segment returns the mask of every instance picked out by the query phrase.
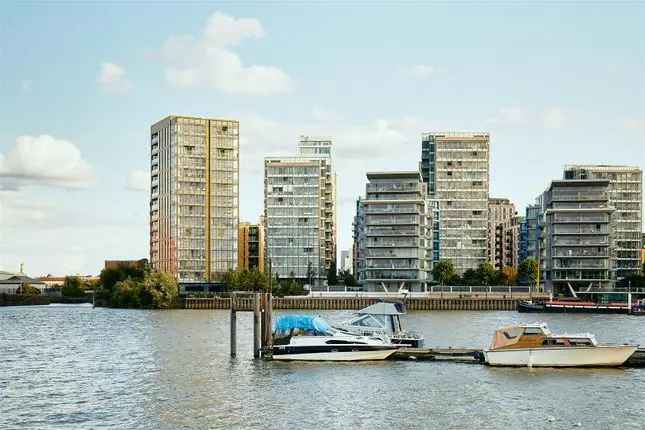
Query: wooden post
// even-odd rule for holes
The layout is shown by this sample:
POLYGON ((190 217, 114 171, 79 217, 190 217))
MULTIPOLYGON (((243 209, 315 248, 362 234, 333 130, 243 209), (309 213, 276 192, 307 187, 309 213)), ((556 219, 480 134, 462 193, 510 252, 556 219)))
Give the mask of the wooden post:
POLYGON ((235 293, 232 293, 230 301, 230 353, 231 357, 236 357, 236 312, 235 293))
POLYGON ((267 311, 268 309, 267 321, 268 333, 267 346, 269 350, 272 350, 272 308, 273 306, 272 293, 268 293, 268 300, 267 311))
POLYGON ((261 304, 260 301, 261 293, 257 293, 254 295, 253 310, 253 354, 254 358, 259 358, 260 356, 261 345, 260 334, 261 304))

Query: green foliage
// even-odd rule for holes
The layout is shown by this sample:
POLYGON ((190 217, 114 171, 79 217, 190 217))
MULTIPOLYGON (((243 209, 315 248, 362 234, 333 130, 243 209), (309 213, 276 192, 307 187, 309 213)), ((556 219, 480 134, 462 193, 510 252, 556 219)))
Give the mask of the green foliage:
POLYGON ((123 281, 127 279, 139 280, 143 280, 150 271, 148 265, 137 265, 135 266, 125 266, 114 268, 106 268, 101 271, 100 276, 100 282, 102 289, 111 292, 113 288, 119 281, 123 281))
POLYGON ((442 285, 451 283, 452 280, 455 279, 456 275, 453 263, 449 260, 442 260, 435 264, 432 271, 434 280, 442 285))
POLYGON ((527 258, 519 264, 518 271, 518 275, 523 281, 532 285, 536 285, 538 280, 538 264, 536 260, 532 258, 527 258))
POLYGON ((110 304, 113 307, 136 308, 141 307, 141 297, 142 284, 139 282, 132 279, 127 279, 122 281, 119 281, 113 286, 110 304))
POLYGON ((273 285, 273 295, 278 296, 285 296, 302 295, 306 294, 306 290, 304 289, 302 284, 294 279, 282 279, 277 283, 273 285))
POLYGON ((30 284, 26 283, 21 286, 18 290, 18 294, 34 296, 32 295, 40 295, 41 293, 39 289, 35 287, 30 284))
POLYGON ((230 291, 254 291, 259 292, 264 291, 268 291, 269 288, 267 275, 255 269, 250 270, 245 270, 237 271, 229 270, 224 276, 224 281, 230 291))
POLYGON ((167 309, 172 307, 178 296, 178 285, 175 279, 167 273, 149 273, 142 279, 136 279, 128 278, 118 282, 112 287, 112 291, 110 297, 110 305, 114 307, 167 309))
POLYGON ((72 276, 67 276, 64 281, 61 291, 62 296, 67 297, 83 297, 85 294, 85 287, 82 281, 78 277, 72 276))
POLYGON ((178 296, 179 290, 176 280, 171 276, 165 273, 155 273, 157 272, 147 275, 142 283, 143 287, 140 295, 142 301, 142 305, 146 306, 150 306, 156 309, 166 309, 171 308, 178 296))
POLYGON ((348 270, 344 271, 340 271, 340 277, 342 280, 345 286, 357 286, 357 282, 353 274, 348 270))
POLYGON ((328 271, 327 276, 327 281, 328 285, 332 286, 338 284, 338 279, 336 263, 332 261, 332 262, 328 271))
POLYGON ((486 286, 491 285, 495 285, 499 283, 499 274, 491 263, 485 262, 478 266, 476 273, 477 279, 480 283, 477 285, 482 285, 486 286))

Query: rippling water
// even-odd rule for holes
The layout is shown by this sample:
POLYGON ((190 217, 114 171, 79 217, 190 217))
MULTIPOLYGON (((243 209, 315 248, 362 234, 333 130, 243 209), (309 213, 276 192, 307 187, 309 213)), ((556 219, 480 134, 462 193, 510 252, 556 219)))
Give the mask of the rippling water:
MULTIPOLYGON (((224 311, 148 311, 58 307, 0 307, 0 429, 77 429, 100 428, 138 429, 231 428, 329 428, 550 429, 645 429, 645 369, 506 369, 464 364, 421 362, 331 363, 285 363, 253 361, 251 354, 251 314, 238 314, 238 359, 228 357, 228 313, 224 311)), ((537 316, 510 312, 431 312, 409 314, 409 325, 426 335, 426 345, 486 347, 496 326, 519 321, 533 321, 537 316)), ((547 314, 539 316, 556 331, 587 331, 595 333, 600 341, 645 343, 645 317, 547 314)))

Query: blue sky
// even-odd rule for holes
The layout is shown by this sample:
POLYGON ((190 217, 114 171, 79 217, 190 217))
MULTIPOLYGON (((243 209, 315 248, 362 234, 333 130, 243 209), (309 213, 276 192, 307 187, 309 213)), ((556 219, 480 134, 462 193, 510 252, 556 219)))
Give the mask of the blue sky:
POLYGON ((105 259, 138 258, 148 256, 148 195, 145 189, 149 150, 149 125, 170 113, 236 118, 241 121, 241 219, 255 222, 262 211, 262 160, 265 155, 293 154, 299 134, 326 135, 334 138, 339 186, 339 251, 350 246, 354 198, 363 193, 366 171, 389 169, 416 169, 420 156, 420 133, 435 130, 489 131, 491 135, 491 196, 512 198, 520 210, 561 173, 565 163, 609 163, 645 166, 645 25, 645 4, 636 2, 597 3, 455 2, 451 3, 334 1, 329 3, 257 2, 189 3, 3 3, 0 25, 0 269, 16 270, 23 261, 29 274, 98 273, 105 259))

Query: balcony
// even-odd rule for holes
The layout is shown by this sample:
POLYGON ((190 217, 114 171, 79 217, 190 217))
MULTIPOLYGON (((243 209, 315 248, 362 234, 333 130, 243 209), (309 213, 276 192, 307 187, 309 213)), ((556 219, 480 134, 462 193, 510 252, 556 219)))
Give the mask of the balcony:
POLYGON ((395 184, 367 184, 367 193, 388 193, 411 192, 419 192, 420 194, 422 188, 421 185, 416 183, 411 185, 409 184, 403 184, 397 183, 395 184))

